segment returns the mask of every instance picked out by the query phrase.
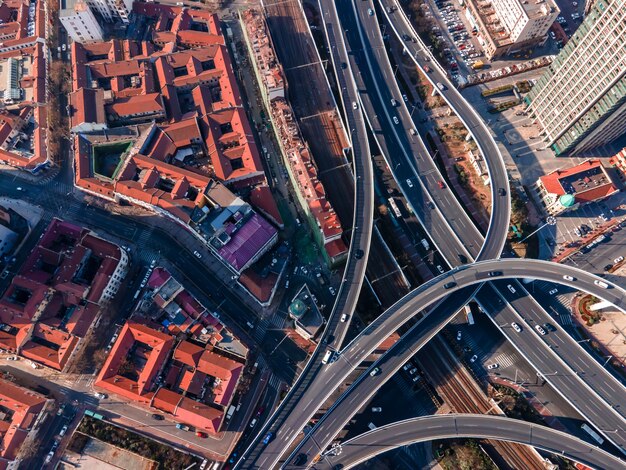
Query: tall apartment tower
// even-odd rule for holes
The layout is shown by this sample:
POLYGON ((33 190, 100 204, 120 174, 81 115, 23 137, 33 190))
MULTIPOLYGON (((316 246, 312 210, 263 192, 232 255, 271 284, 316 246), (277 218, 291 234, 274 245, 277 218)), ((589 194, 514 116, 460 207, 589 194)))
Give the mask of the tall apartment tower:
POLYGON ((525 99, 530 113, 539 123, 548 146, 552 148, 556 155, 574 155, 608 143, 626 132, 626 0, 598 0, 574 35, 539 80, 525 99))

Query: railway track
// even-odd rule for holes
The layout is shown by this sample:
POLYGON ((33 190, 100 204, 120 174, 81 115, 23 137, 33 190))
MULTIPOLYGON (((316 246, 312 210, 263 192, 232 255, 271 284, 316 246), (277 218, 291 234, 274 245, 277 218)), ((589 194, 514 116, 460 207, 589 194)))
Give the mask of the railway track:
MULTIPOLYGON (((432 382, 437 392, 444 402, 455 411, 461 413, 488 414, 496 414, 493 406, 474 379, 453 354, 442 338, 436 337, 424 348, 418 357, 421 366, 432 382)), ((531 449, 523 445, 504 442, 490 441, 491 447, 511 469, 532 469, 541 470, 545 468, 543 464, 532 451, 531 449)))

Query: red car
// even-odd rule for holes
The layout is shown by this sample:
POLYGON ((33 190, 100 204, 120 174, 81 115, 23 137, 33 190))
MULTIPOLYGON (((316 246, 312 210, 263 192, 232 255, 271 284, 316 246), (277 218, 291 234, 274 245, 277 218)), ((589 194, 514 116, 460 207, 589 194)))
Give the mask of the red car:
POLYGON ((197 431, 196 434, 196 436, 202 438, 206 438, 208 437, 207 433, 199 431, 197 431))
POLYGON ((445 187, 445 185, 443 181, 439 180, 437 183, 440 188, 440 189, 444 189, 445 187))

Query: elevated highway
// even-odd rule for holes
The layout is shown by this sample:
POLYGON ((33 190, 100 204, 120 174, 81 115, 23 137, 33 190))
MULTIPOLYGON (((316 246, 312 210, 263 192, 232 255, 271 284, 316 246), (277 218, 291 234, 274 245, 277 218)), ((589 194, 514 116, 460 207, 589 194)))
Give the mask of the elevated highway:
MULTIPOLYGON (((419 312, 449 295, 467 289, 472 285, 495 279, 507 289, 515 284, 504 280, 524 277, 564 284, 589 293, 611 303, 626 313, 626 290, 579 269, 538 260, 504 259, 480 262, 456 268, 424 284, 402 299, 369 326, 342 351, 337 361, 327 367, 343 379, 392 333, 419 312)), ((440 308, 425 315, 385 354, 354 382, 329 409, 291 455, 284 468, 301 468, 292 464, 296 456, 303 453, 311 456, 323 452, 352 416, 370 400, 379 388, 451 320, 458 310, 440 308)), ((610 385, 611 395, 599 395, 579 381, 579 376, 586 374, 578 363, 564 363, 547 341, 560 333, 554 332, 542 337, 534 327, 538 324, 519 317, 516 321, 520 331, 516 331, 511 323, 499 325, 508 331, 529 355, 529 360, 547 381, 555 383, 591 423, 604 423, 600 431, 622 446, 626 437, 626 424, 620 407, 626 398, 626 389, 616 380, 610 385), (605 407, 597 407, 598 401, 605 407)), ((506 310, 505 302, 497 296, 489 307, 495 312, 506 310)))
POLYGON ((503 440, 532 446, 567 458, 596 469, 626 469, 626 463, 620 459, 594 445, 565 433, 544 426, 500 416, 486 415, 448 414, 415 418, 387 425, 358 436, 345 442, 339 447, 328 453, 314 467, 319 470, 339 468, 349 469, 375 456, 398 447, 420 442, 442 439, 463 438, 476 438, 494 440, 503 440))
POLYGON ((347 127, 350 136, 355 185, 355 203, 350 246, 341 284, 326 327, 318 346, 292 388, 276 410, 262 427, 257 436, 244 453, 235 468, 271 468, 265 461, 266 453, 271 452, 274 447, 277 453, 284 449, 294 437, 288 430, 294 428, 293 421, 306 423, 316 410, 309 386, 314 380, 322 367, 322 359, 328 346, 336 348, 341 346, 350 322, 340 322, 341 315, 346 313, 351 317, 355 309, 364 279, 369 254, 373 225, 374 194, 373 171, 365 123, 360 108, 354 109, 352 103, 360 101, 359 94, 350 71, 339 66, 340 62, 349 63, 347 50, 342 43, 335 44, 335 33, 341 37, 341 32, 329 31, 327 39, 337 46, 332 48, 332 58, 334 63, 337 82, 342 91, 341 95, 347 127), (278 436, 267 448, 262 442, 269 431, 278 436))

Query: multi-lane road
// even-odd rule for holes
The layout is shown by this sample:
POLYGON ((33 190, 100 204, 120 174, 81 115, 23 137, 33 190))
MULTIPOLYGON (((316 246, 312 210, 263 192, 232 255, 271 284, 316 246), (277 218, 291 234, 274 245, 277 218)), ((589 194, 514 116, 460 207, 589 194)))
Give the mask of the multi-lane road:
POLYGON ((582 440, 565 433, 543 426, 519 420, 494 415, 450 414, 414 418, 379 428, 346 441, 340 447, 329 453, 324 460, 315 465, 317 469, 352 468, 362 462, 394 448, 419 442, 443 439, 471 437, 507 441, 525 444, 557 454, 589 466, 600 469, 615 469, 626 468, 626 462, 582 440))
MULTIPOLYGON (((373 228, 374 190, 372 165, 364 119, 358 105, 360 98, 353 76, 347 69, 349 62, 348 52, 340 42, 331 52, 333 61, 337 64, 344 63, 346 67, 335 67, 335 74, 343 103, 344 115, 350 135, 355 183, 355 201, 352 236, 346 265, 334 305, 326 327, 317 348, 287 396, 261 429, 256 438, 241 457, 239 465, 254 466, 261 468, 271 468, 271 464, 264 459, 287 448, 301 428, 301 423, 306 423, 318 409, 314 406, 306 407, 305 403, 314 403, 313 398, 306 398, 315 391, 310 387, 323 366, 322 361, 326 349, 339 349, 343 342, 359 297, 366 270, 373 228), (267 448, 263 442, 266 435, 271 432, 276 436, 267 448), (340 321, 343 314, 349 314, 347 321, 340 321), (262 453, 264 458, 260 459, 262 453)), ((334 44, 333 35, 339 32, 328 31, 328 40, 334 44)), ((319 394, 310 396, 319 399, 319 394)))
MULTIPOLYGON (((379 34, 377 21, 367 18, 372 16, 366 10, 368 4, 364 3, 360 8, 360 17, 357 21, 350 23, 349 21, 342 25, 346 31, 352 31, 352 38, 356 30, 359 34, 359 38, 355 41, 358 45, 360 40, 360 47, 353 47, 353 51, 369 51, 369 55, 378 56, 374 58, 365 56, 368 68, 373 69, 372 63, 376 61, 381 62, 386 62, 386 56, 384 56, 384 48, 379 43, 377 48, 371 44, 379 34), (362 30, 370 30, 372 36, 365 40, 362 30), (370 27, 364 27, 361 29, 358 23, 367 24, 368 20, 374 24, 370 27)), ((524 298, 525 306, 531 315, 534 314, 539 316, 543 315, 544 320, 550 319, 544 311, 537 305, 533 305, 533 299, 528 298, 527 294, 523 288, 519 283, 514 283, 513 292, 503 285, 501 286, 496 286, 499 290, 494 297, 493 289, 488 296, 483 296, 483 303, 486 309, 491 309, 493 315, 500 315, 513 317, 513 321, 523 321, 521 317, 511 308, 502 309, 502 305, 491 305, 490 301, 497 298, 500 303, 504 303, 503 299, 507 301, 511 298, 514 303, 523 303, 518 298, 524 298)), ((541 371, 545 372, 549 370, 553 372, 561 372, 564 366, 562 359, 553 353, 547 355, 545 351, 549 349, 545 344, 540 343, 537 346, 537 338, 534 336, 530 342, 532 346, 524 346, 527 348, 534 348, 536 353, 529 356, 535 361, 531 362, 541 371), (533 356, 543 356, 543 359, 535 357, 533 356)), ((378 84, 383 88, 388 82, 393 82, 392 75, 386 76, 384 72, 382 77, 374 77, 371 81, 369 90, 375 90, 375 93, 370 93, 370 98, 374 95, 378 95, 379 102, 383 102, 385 98, 379 88, 378 84)), ((382 109, 382 113, 368 113, 371 119, 372 115, 381 122, 380 115, 385 113, 388 126, 393 130, 390 132, 386 132, 382 129, 384 136, 391 136, 395 134, 397 138, 399 133, 392 129, 395 124, 394 115, 390 115, 385 105, 381 108, 379 103, 378 112, 382 109)), ((621 385, 605 374, 599 374, 603 377, 600 378, 602 388, 606 391, 610 390, 621 389, 621 385)), ((322 10, 324 13, 324 18, 325 22, 332 22, 334 13, 326 4, 326 8, 322 3, 322 10)), ((419 193, 418 191, 410 191, 406 188, 413 188, 415 184, 410 184, 407 180, 404 189, 407 196, 410 200, 412 194, 419 193)), ((421 194, 421 204, 413 204, 414 208, 416 206, 423 211, 427 211, 426 207, 429 207, 424 202, 429 200, 424 198, 424 194, 421 194)), ((396 169, 395 176, 401 185, 403 180, 397 170, 402 166, 402 160, 399 165, 392 164, 389 166, 396 169)), ((581 388, 581 382, 576 375, 573 381, 575 386, 564 388, 576 390, 581 388)), ((344 2, 336 7, 344 10, 352 8, 348 2, 344 2)), ((571 373, 571 369, 567 369, 561 376, 566 377, 572 382, 571 373)), ((589 391, 593 403, 597 397, 592 391, 584 388, 584 383, 582 388, 586 391, 589 397, 589 391)), ((363 73, 364 70, 362 66, 358 71, 359 75, 359 79, 363 79, 367 74, 363 73)), ((602 369, 592 360, 589 366, 592 368, 602 369)), ((570 337, 569 344, 566 338, 563 343, 571 348, 573 343, 570 337)), ((436 239, 436 235, 435 231, 428 229, 432 236, 436 239)), ((574 342, 573 349, 581 351, 574 342)), ((606 414, 606 410, 599 409, 600 413, 606 414)), ((594 413, 587 413, 586 416, 594 416, 594 413)), ((407 167, 410 167, 411 159, 409 158, 407 167)), ((354 413, 357 408, 352 407, 351 412, 354 413)), ((457 236, 467 235, 467 233, 460 234, 457 232, 457 236)), ((556 376, 551 376, 555 378, 551 382, 556 382, 556 376)), ((452 236, 448 236, 449 239, 457 238, 452 236)), ((623 424, 618 420, 618 426, 623 424)), ((411 126, 404 126, 405 130, 411 126)), ((394 95, 388 94, 387 98, 394 95)), ((413 348, 405 348, 409 351, 413 348)), ((418 153, 417 160, 420 160, 418 153)), ((414 170, 413 174, 418 174, 414 170)), ((595 412, 595 417, 599 414, 595 412)), ((609 417, 608 422, 612 422, 609 417)), ((599 422, 604 422, 601 418, 599 422)), ((466 243, 465 248, 469 247, 466 243)), ((405 138, 408 138, 405 133, 405 138)), ((507 194, 506 199, 509 199, 507 194)))
MULTIPOLYGON (((338 381, 343 379, 375 349, 386 338, 419 312, 457 290, 465 289, 474 284, 482 283, 489 279, 514 279, 524 277, 540 279, 556 283, 562 283, 593 294, 614 304, 626 313, 626 291, 584 271, 548 262, 535 260, 504 259, 480 262, 454 269, 424 284, 396 304, 369 326, 342 351, 337 361, 327 367, 326 374, 334 371, 338 381), (605 283, 607 289, 595 283, 605 283)), ((426 315, 403 337, 348 388, 303 440, 292 454, 292 459, 303 453, 311 457, 324 450, 355 413, 365 405, 382 385, 394 375, 409 358, 415 354, 450 321, 457 311, 448 309, 445 316, 439 316, 435 312, 445 311, 441 307, 426 315)), ((510 330, 520 344, 533 345, 539 358, 548 364, 556 359, 550 355, 546 340, 562 342, 563 332, 551 332, 543 336, 535 329, 536 323, 516 319, 500 327, 510 330), (519 326, 518 332, 513 325, 513 321, 519 326)), ((618 412, 614 411, 603 418, 613 434, 624 436, 626 429, 623 418, 618 412)), ((626 392, 619 382, 615 381, 610 385, 615 395, 604 398, 610 410, 626 401, 626 392)), ((574 393, 570 379, 582 372, 577 364, 575 368, 562 366, 563 391, 574 393)), ((554 369, 538 368, 546 379, 559 377, 554 369)), ((502 280, 503 285, 513 287, 512 283, 502 280)), ((499 309, 504 310, 504 302, 499 300, 499 309)), ((598 408, 594 417, 603 410, 598 408)), ((490 307, 497 309, 496 305, 490 307)))

